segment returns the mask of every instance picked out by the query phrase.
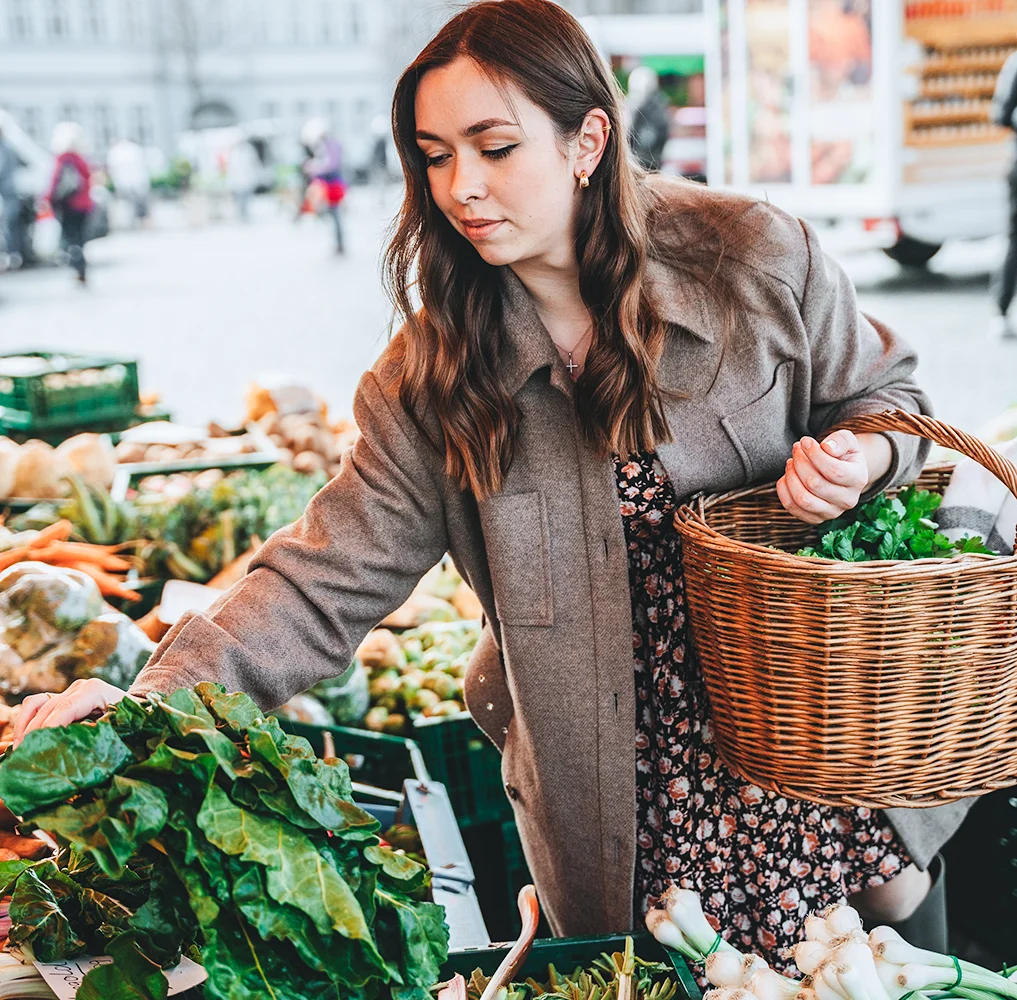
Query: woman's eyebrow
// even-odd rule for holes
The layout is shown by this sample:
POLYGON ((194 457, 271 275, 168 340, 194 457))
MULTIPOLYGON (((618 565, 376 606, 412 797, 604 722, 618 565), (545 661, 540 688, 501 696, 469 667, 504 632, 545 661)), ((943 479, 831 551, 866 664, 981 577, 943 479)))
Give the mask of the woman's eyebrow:
MULTIPOLYGON (((519 127, 518 123, 498 118, 490 118, 479 121, 461 131, 463 137, 470 138, 492 128, 508 126, 519 127)), ((417 130, 415 134, 417 140, 443 141, 438 135, 422 130, 417 130)))

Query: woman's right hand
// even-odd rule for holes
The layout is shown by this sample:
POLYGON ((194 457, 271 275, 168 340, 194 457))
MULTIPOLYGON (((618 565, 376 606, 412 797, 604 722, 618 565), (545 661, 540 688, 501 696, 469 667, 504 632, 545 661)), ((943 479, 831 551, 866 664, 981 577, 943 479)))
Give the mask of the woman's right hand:
POLYGON ((125 697, 126 692, 98 678, 77 679, 61 694, 48 693, 32 695, 23 700, 14 731, 13 742, 16 747, 28 732, 41 728, 66 726, 102 712, 125 697))

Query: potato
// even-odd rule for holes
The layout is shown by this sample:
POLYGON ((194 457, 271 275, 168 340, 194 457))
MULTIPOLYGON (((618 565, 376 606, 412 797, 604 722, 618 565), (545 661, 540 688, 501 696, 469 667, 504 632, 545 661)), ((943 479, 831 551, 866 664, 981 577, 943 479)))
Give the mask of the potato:
POLYGON ((0 437, 0 498, 13 496, 13 489, 15 482, 16 470, 20 449, 16 443, 5 437, 0 437))
POLYGON ((307 451, 318 452, 318 447, 319 429, 311 424, 306 424, 293 431, 290 435, 290 445, 294 451, 298 453, 307 451))
POLYGON ((293 470, 300 473, 309 474, 324 471, 325 465, 324 459, 319 455, 311 451, 302 451, 293 458, 292 465, 293 470))
POLYGON ((122 441, 115 448, 116 457, 118 462, 124 464, 140 462, 145 461, 146 449, 146 445, 140 442, 122 441))
POLYGON ((56 450, 57 455, 67 460, 76 475, 89 485, 94 487, 108 490, 112 485, 116 470, 117 460, 115 451, 109 436, 91 433, 82 433, 67 439, 60 444, 56 450))
POLYGON ((33 440, 20 447, 13 489, 13 496, 34 499, 54 498, 64 496, 68 491, 67 477, 73 470, 68 460, 46 443, 38 440, 33 440))

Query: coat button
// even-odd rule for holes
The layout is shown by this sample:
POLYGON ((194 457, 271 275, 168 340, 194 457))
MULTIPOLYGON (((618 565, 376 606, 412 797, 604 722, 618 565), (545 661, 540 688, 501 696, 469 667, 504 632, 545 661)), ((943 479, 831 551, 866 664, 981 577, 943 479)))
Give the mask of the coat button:
POLYGON ((509 783, 506 783, 504 787, 507 795, 512 801, 518 801, 520 794, 517 788, 509 783))

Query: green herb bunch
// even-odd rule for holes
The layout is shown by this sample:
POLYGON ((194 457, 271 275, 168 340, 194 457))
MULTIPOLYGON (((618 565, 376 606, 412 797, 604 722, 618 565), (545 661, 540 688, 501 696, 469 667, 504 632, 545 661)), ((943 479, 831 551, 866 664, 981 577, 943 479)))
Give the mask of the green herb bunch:
POLYGON ((346 763, 318 760, 307 741, 287 735, 244 694, 227 695, 219 685, 203 684, 163 697, 154 693, 144 706, 126 698, 97 723, 34 731, 0 763, 0 798, 29 825, 51 832, 63 847, 57 862, 0 864, 0 891, 11 894, 11 941, 45 962, 106 951, 115 961, 89 973, 77 996, 83 1000, 162 1000, 168 987, 160 969, 175 964, 184 949, 206 965, 206 996, 215 1000, 337 998, 423 1000, 447 956, 448 932, 441 907, 428 901, 427 869, 378 843, 379 823, 354 804, 346 763))
POLYGON ((938 531, 938 524, 929 517, 940 507, 942 496, 933 492, 920 490, 913 485, 904 489, 893 499, 882 493, 827 525, 818 548, 808 547, 799 550, 798 555, 854 562, 881 560, 911 560, 929 558, 946 558, 961 553, 991 553, 980 536, 962 538, 954 542, 938 531))

